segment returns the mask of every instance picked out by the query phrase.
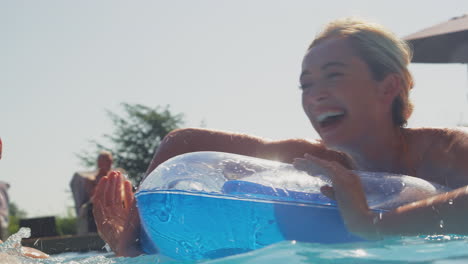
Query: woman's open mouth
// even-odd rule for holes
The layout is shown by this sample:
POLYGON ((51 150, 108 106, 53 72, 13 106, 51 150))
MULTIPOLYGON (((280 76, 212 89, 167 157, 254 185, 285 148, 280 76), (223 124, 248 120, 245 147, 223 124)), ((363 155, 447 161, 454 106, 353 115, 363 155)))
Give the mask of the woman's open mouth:
POLYGON ((338 123, 344 119, 345 115, 345 111, 341 110, 335 110, 331 111, 328 111, 321 114, 317 116, 317 120, 320 128, 323 129, 330 128, 334 126, 334 125, 338 125, 338 123))

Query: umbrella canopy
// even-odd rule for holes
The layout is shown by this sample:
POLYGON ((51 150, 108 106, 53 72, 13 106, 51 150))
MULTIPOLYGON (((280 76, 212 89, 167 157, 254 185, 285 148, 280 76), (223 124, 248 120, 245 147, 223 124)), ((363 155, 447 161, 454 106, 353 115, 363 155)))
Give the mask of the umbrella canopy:
POLYGON ((468 14, 459 17, 455 17, 446 22, 441 23, 410 35, 404 38, 413 48, 414 52, 412 62, 421 63, 468 63, 468 14))

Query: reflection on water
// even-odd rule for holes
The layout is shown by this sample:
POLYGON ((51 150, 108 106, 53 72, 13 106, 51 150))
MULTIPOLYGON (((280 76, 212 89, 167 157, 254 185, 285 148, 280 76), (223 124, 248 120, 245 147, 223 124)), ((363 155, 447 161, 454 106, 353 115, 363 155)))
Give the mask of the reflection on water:
POLYGON ((60 264, 64 263, 73 264, 141 264, 152 263, 175 264, 188 264, 192 263, 203 264, 215 264, 222 263, 232 264, 257 263, 261 264, 308 263, 375 263, 379 264, 396 263, 418 263, 449 264, 468 263, 468 241, 466 236, 447 235, 412 237, 388 239, 381 241, 329 245, 310 243, 303 243, 287 241, 275 244, 255 251, 219 259, 195 262, 191 261, 175 261, 161 255, 142 256, 131 258, 117 258, 111 253, 94 252, 82 253, 65 253, 52 256, 47 260, 32 259, 20 256, 21 248, 17 246, 21 238, 29 236, 29 230, 21 229, 19 233, 14 234, 4 243, 0 245, 0 264, 60 264))

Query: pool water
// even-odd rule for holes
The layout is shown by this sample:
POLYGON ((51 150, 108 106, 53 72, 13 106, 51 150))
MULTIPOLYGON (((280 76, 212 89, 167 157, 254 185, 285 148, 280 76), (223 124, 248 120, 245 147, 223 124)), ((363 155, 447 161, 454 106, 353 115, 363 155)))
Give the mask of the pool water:
POLYGON ((92 252, 84 253, 66 253, 52 256, 46 260, 32 259, 20 256, 20 248, 15 246, 23 237, 27 237, 29 230, 22 228, 18 233, 13 235, 4 243, 0 245, 0 264, 59 264, 63 263, 80 264, 142 264, 151 263, 174 264, 188 264, 195 263, 212 264, 223 263, 232 264, 255 263, 261 264, 306 263, 374 263, 378 264, 397 263, 411 263, 454 264, 468 263, 468 242, 467 237, 451 235, 426 236, 394 238, 380 241, 333 244, 304 243, 292 241, 284 241, 259 249, 245 253, 212 260, 186 261, 177 261, 161 255, 147 255, 131 258, 116 257, 111 253, 92 252))
POLYGON ((468 242, 465 237, 455 236, 429 236, 427 237, 413 237, 397 238, 374 242, 366 242, 339 244, 327 244, 305 243, 290 241, 284 241, 264 248, 241 254, 213 260, 187 261, 176 261, 160 255, 149 255, 132 258, 116 258, 110 253, 104 254, 95 252, 83 254, 69 253, 52 256, 47 260, 35 260, 18 256, 10 252, 5 254, 6 248, 0 244, 0 263, 27 264, 37 264, 41 263, 50 264, 70 263, 77 264, 141 264, 152 263, 175 264, 187 264, 194 263, 213 264, 222 263, 233 264, 254 263, 258 264, 311 263, 374 263, 378 264, 397 263, 415 263, 450 264, 468 263, 468 242))
POLYGON ((439 264, 444 263, 468 263, 468 245, 464 238, 453 236, 436 236, 434 237, 421 237, 401 238, 375 242, 366 242, 360 243, 328 245, 318 244, 286 242, 282 242, 250 253, 224 258, 206 263, 230 263, 234 264, 247 263, 356 263, 435 263, 439 264))

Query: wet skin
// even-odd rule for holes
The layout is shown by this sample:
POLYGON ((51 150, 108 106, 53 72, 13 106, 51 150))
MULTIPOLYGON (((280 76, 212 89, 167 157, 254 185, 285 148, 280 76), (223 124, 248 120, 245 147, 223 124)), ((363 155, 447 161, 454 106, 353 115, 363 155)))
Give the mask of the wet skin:
MULTIPOLYGON (((392 74, 380 81, 374 80, 368 65, 356 55, 346 39, 328 39, 309 50, 303 60, 300 80, 302 92, 302 102, 303 108, 313 127, 319 134, 327 148, 333 149, 347 153, 352 156, 355 162, 367 160, 367 164, 358 164, 359 167, 370 167, 366 170, 379 170, 378 165, 385 166, 389 159, 396 159, 390 155, 398 156, 396 146, 398 129, 393 125, 391 109, 393 100, 401 90, 397 77, 392 74), (334 119, 321 121, 324 117, 332 114, 339 114, 334 119), (387 156, 381 156, 381 149, 394 150, 387 156), (379 156, 380 160, 374 158, 379 156)), ((390 164, 392 168, 396 165, 390 164)))
POLYGON ((119 256, 136 256, 142 253, 137 242, 140 228, 140 223, 135 200, 132 189, 131 183, 122 176, 121 172, 117 171, 113 171, 99 181, 96 191, 93 197, 93 213, 96 220, 99 234, 108 244, 115 253, 119 256))
POLYGON ((389 107, 379 93, 380 82, 374 80, 366 63, 356 56, 345 40, 337 39, 330 39, 313 48, 307 53, 303 61, 300 82, 301 83, 303 108, 311 123, 322 139, 328 147, 336 146, 341 148, 352 143, 358 144, 366 140, 373 129, 379 129, 383 124, 385 129, 393 125, 388 121, 391 116, 389 107), (337 120, 329 124, 319 122, 318 118, 331 112, 342 113, 337 120))

